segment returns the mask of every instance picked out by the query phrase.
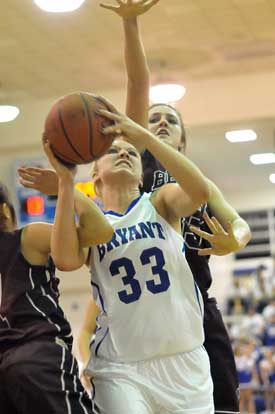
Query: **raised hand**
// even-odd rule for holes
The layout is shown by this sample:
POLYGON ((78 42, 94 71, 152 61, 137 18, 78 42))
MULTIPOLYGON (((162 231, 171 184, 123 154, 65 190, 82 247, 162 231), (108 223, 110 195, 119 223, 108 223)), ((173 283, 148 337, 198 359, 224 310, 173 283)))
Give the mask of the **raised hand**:
POLYGON ((100 6, 106 9, 113 11, 121 17, 126 20, 134 18, 138 16, 139 15, 143 14, 160 1, 161 0, 124 0, 126 1, 119 0, 115 0, 117 4, 116 5, 103 3, 100 3, 100 6))
POLYGON ((96 112, 98 116, 102 116, 114 121, 114 125, 103 128, 102 133, 106 135, 110 135, 109 134, 124 138, 133 145, 137 147, 142 143, 146 143, 146 134, 150 134, 150 132, 136 123, 124 114, 118 113, 114 113, 104 110, 100 110, 96 112))
POLYGON ((31 188, 39 191, 44 194, 49 195, 57 195, 58 191, 58 177, 55 171, 48 169, 44 169, 36 167, 18 167, 19 180, 22 185, 27 188, 31 188))
POLYGON ((197 254, 201 256, 211 255, 211 254, 220 256, 228 254, 238 250, 239 246, 238 242, 235 237, 232 223, 229 222, 226 231, 215 217, 210 218, 206 212, 203 215, 203 216, 208 226, 212 233, 205 232, 194 226, 190 226, 191 231, 209 242, 211 246, 211 248, 200 249, 197 254))
POLYGON ((21 167, 17 169, 19 176, 19 181, 23 186, 27 188, 31 188, 39 191, 44 194, 49 195, 57 195, 58 191, 58 178, 62 176, 68 177, 72 179, 75 173, 75 169, 70 169, 63 165, 54 155, 47 140, 44 140, 43 143, 44 150, 49 160, 55 171, 49 169, 45 169, 36 167, 21 167))

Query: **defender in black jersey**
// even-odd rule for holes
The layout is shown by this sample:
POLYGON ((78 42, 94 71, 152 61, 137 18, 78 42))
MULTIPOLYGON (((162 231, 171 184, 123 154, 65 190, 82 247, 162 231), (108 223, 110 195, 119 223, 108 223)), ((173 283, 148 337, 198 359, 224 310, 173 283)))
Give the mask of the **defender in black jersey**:
MULTIPOLYGON (((7 414, 93 414, 92 403, 82 386, 78 378, 78 368, 77 363, 72 354, 72 335, 70 326, 58 302, 58 280, 55 275, 55 268, 50 255, 50 243, 52 232, 52 225, 44 223, 33 223, 19 230, 15 230, 16 224, 15 213, 5 186, 0 183, 0 413, 7 414)), ((93 212, 88 219, 98 220, 98 225, 103 225, 103 232, 97 235, 105 241, 110 238, 109 225, 99 210, 93 208, 93 212)), ((85 220, 84 211, 86 200, 74 200, 82 210, 81 218, 85 220)), ((70 258, 76 262, 74 267, 71 261, 72 270, 77 267, 78 258, 70 258)))
MULTIPOLYGON (((209 266, 209 255, 198 255, 198 251, 206 249, 212 249, 210 243, 192 231, 189 227, 194 226, 205 232, 211 232, 207 225, 203 214, 207 212, 210 216, 214 213, 217 214, 218 207, 213 213, 211 210, 211 206, 203 205, 196 213, 189 217, 184 219, 182 226, 186 249, 185 252, 186 258, 191 269, 195 280, 199 287, 204 300, 204 323, 205 341, 204 345, 206 349, 210 360, 211 374, 214 386, 214 397, 215 413, 219 413, 230 414, 239 412, 239 388, 234 357, 229 337, 215 298, 209 298, 208 291, 212 282, 211 272, 209 266)), ((142 190, 147 192, 154 191, 163 185, 170 183, 175 182, 174 178, 163 167, 147 150, 142 154, 144 176, 142 190)), ((164 105, 154 105, 150 111, 149 124, 151 119, 153 124, 157 123, 156 129, 159 133, 160 139, 167 140, 167 144, 172 144, 169 141, 169 122, 181 124, 181 119, 176 111, 168 106, 164 105)), ((248 241, 249 235, 249 230, 245 222, 235 213, 233 219, 238 220, 246 235, 244 244, 248 241)), ((183 144, 181 148, 185 148, 185 135, 183 129, 183 134, 179 138, 183 144)), ((241 248, 242 244, 238 247, 241 248)))

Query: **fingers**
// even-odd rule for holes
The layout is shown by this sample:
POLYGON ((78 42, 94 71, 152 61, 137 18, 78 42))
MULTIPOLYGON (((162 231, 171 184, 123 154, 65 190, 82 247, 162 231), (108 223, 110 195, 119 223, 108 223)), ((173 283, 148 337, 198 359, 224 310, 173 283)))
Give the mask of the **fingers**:
POLYGON ((194 233, 206 240, 210 242, 212 239, 213 237, 214 236, 194 226, 190 226, 190 230, 194 233))
POLYGON ((217 233, 217 230, 215 225, 212 219, 210 219, 210 218, 206 211, 203 213, 203 217, 209 228, 213 234, 217 233))
POLYGON ((212 217, 212 220, 218 232, 221 233, 226 234, 225 230, 224 229, 220 223, 216 218, 217 217, 212 217))
POLYGON ((227 229, 228 233, 230 236, 234 236, 235 238, 234 233, 233 222, 230 222, 230 220, 227 224, 227 229))
POLYGON ((118 137, 122 135, 122 129, 117 125, 113 125, 115 126, 109 126, 102 129, 101 132, 105 135, 113 134, 117 136, 118 137))
POLYGON ((111 4, 100 3, 100 7, 104 8, 108 10, 117 11, 119 8, 119 6, 109 5, 111 4))
POLYGON ((18 169, 18 171, 20 178, 30 181, 34 182, 38 177, 37 175, 29 173, 29 171, 20 170, 20 172, 18 169))
POLYGON ((37 189, 36 185, 37 184, 32 181, 29 181, 23 178, 19 177, 19 180, 20 184, 27 188, 37 189))
POLYGON ((116 114, 120 114, 119 112, 113 104, 106 98, 101 96, 97 96, 97 98, 102 104, 106 106, 107 110, 110 112, 112 112, 116 114))
POLYGON ((95 111, 96 115, 102 116, 115 121, 120 121, 121 119, 121 115, 117 113, 114 113, 110 111, 102 109, 100 109, 95 111))
POLYGON ((41 168, 37 167, 19 167, 17 170, 19 174, 23 173, 27 173, 33 176, 40 176, 43 171, 45 171, 41 168))

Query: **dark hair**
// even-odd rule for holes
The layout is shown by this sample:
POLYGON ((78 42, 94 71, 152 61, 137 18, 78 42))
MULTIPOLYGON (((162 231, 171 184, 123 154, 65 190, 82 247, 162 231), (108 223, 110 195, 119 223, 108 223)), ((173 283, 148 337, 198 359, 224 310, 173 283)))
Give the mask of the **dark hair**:
MULTIPOLYGON (((14 223, 16 223, 16 216, 14 207, 11 201, 11 200, 8 189, 1 181, 0 184, 0 206, 1 206, 5 203, 6 203, 10 210, 13 222, 14 223)), ((0 214, 0 230, 2 231, 6 229, 6 225, 5 222, 6 220, 1 211, 0 214)))
POLYGON ((150 105, 149 110, 157 106, 165 106, 173 110, 177 115, 180 121, 181 128, 182 132, 181 137, 181 141, 184 145, 184 148, 186 148, 186 143, 187 145, 186 138, 186 133, 182 117, 181 113, 175 108, 171 105, 164 103, 157 103, 150 105))

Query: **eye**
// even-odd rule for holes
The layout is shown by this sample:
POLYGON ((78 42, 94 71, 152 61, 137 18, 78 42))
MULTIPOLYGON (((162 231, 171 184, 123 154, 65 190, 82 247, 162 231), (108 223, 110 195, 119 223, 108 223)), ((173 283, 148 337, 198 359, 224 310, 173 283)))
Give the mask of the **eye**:
POLYGON ((130 150, 128 151, 129 155, 136 157, 138 156, 138 153, 137 152, 133 150, 130 150))
POLYGON ((112 147, 108 149, 107 154, 113 154, 118 153, 118 150, 116 148, 112 147))
POLYGON ((152 115, 149 119, 149 123, 156 123, 160 120, 160 116, 158 115, 152 115))
POLYGON ((168 120, 168 122, 172 124, 178 124, 178 120, 174 117, 170 117, 166 119, 168 120))

